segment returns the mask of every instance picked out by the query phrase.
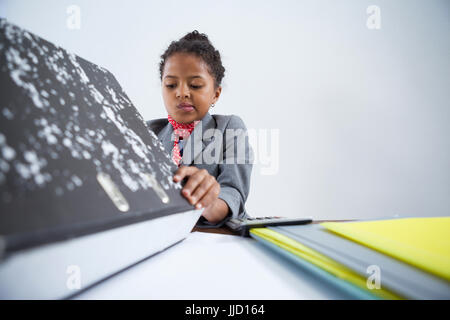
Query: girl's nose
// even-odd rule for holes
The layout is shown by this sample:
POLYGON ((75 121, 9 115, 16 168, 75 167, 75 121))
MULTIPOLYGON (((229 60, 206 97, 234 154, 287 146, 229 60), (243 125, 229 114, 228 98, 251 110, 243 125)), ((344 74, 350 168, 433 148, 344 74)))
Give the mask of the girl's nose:
POLYGON ((190 97, 189 93, 186 93, 182 94, 177 94, 177 98, 189 98, 190 97))
POLYGON ((190 97, 190 93, 189 88, 188 88, 184 86, 180 86, 180 88, 177 92, 177 98, 188 98, 190 97))

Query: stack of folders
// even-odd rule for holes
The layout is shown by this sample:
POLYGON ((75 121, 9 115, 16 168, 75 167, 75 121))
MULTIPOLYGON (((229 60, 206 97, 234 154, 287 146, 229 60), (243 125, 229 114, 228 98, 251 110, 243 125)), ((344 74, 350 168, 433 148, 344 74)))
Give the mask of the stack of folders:
POLYGON ((250 235, 264 244, 284 255, 304 269, 340 288, 356 299, 450 299, 450 217, 432 217, 346 222, 329 222, 317 224, 250 229, 250 235))

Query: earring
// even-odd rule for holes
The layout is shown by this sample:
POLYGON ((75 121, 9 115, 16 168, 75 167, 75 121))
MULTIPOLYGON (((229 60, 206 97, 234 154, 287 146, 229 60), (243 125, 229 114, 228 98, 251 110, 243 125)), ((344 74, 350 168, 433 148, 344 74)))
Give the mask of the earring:
POLYGON ((212 104, 211 103, 210 108, 214 108, 215 104, 212 104))

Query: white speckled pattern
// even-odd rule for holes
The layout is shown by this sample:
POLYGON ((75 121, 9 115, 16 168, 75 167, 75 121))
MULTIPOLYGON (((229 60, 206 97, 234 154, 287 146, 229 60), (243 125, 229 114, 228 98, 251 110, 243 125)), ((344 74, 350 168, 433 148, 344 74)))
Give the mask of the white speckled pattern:
MULTIPOLYGON (((109 219, 115 208, 96 179, 98 173, 106 173, 131 205, 129 214, 138 214, 159 209, 154 207, 160 200, 148 178, 148 174, 153 175, 172 200, 164 208, 190 206, 180 195, 181 185, 171 180, 176 167, 155 134, 149 130, 143 119, 111 73, 4 20, 0 19, 0 209, 4 212, 14 212, 14 217, 21 221, 38 209, 49 212, 46 218, 28 221, 34 227, 50 227, 46 221, 47 217, 55 224, 85 223, 87 219, 109 219)), ((11 214, 0 221, 0 235, 20 230, 18 223, 14 222, 11 214)))
MULTIPOLYGON (((154 145, 146 145, 134 131, 128 127, 118 111, 130 106, 131 102, 123 92, 117 92, 107 85, 105 90, 97 89, 96 84, 92 83, 75 55, 57 47, 53 49, 48 46, 40 46, 34 36, 27 32, 23 32, 2 20, 0 26, 5 29, 5 34, 8 40, 20 44, 27 40, 34 52, 11 47, 2 50, 6 58, 6 68, 11 78, 29 97, 32 103, 24 107, 29 110, 11 110, 7 107, 1 109, 2 123, 24 113, 34 113, 31 108, 42 109, 42 118, 36 118, 33 123, 37 132, 37 137, 28 137, 30 150, 16 150, 9 144, 4 134, 4 127, 0 128, 0 168, 3 177, 10 170, 15 170, 24 179, 39 185, 44 185, 51 180, 52 174, 45 157, 52 153, 57 158, 59 153, 68 151, 74 159, 94 159, 99 171, 102 171, 103 160, 112 157, 112 163, 115 169, 120 172, 122 181, 132 191, 149 188, 148 182, 143 176, 143 172, 155 172, 150 163, 152 148, 161 148, 155 136, 154 145), (79 101, 85 101, 82 112, 89 112, 89 108, 101 106, 104 110, 100 114, 101 118, 114 125, 124 137, 130 148, 120 148, 106 138, 104 130, 81 129, 78 117, 80 110, 79 101), (50 115, 59 112, 62 107, 74 111, 64 123, 65 127, 60 127, 61 120, 50 115), (50 92, 48 84, 60 87, 73 87, 77 93, 70 91, 67 97, 61 97, 56 91, 50 92), (42 70, 38 70, 38 62, 44 62, 51 74, 46 78, 41 76, 42 70), (139 160, 125 159, 124 154, 134 153, 139 160), (22 154, 24 159, 17 159, 16 154, 22 154), (93 155, 92 151, 99 151, 103 153, 93 155), (85 84, 85 88, 80 88, 78 84, 85 84), (34 150, 41 150, 38 155, 34 150)), ((171 187, 180 188, 168 178, 162 185, 166 189, 171 187)), ((162 163, 159 169, 166 174, 170 174, 170 168, 162 163)), ((70 184, 59 186, 70 192, 70 184)), ((109 73, 99 67, 97 72, 109 73)), ((82 182, 74 186, 81 186, 82 182)))

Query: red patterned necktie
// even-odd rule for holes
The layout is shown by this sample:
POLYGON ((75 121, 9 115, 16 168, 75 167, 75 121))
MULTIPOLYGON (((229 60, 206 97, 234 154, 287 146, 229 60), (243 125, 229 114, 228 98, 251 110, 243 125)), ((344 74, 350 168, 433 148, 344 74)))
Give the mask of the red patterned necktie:
POLYGON ((180 138, 186 140, 192 132, 197 124, 201 121, 197 120, 191 123, 187 124, 179 123, 174 120, 169 114, 168 116, 168 120, 171 125, 172 125, 174 132, 174 146, 172 150, 172 159, 178 167, 179 166, 182 158, 179 146, 179 142, 180 138))

